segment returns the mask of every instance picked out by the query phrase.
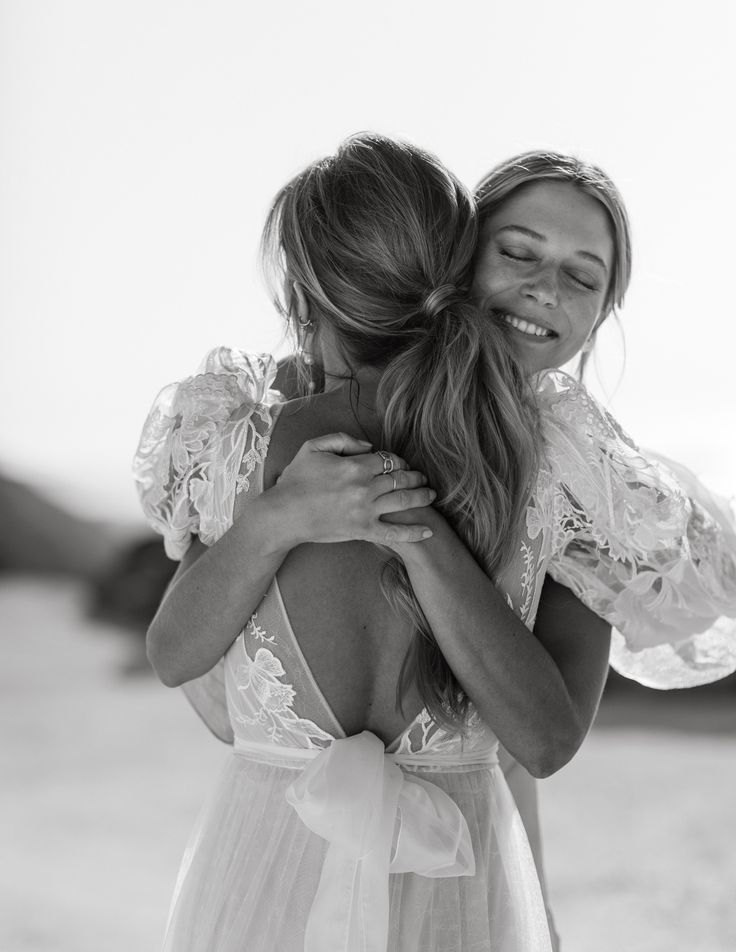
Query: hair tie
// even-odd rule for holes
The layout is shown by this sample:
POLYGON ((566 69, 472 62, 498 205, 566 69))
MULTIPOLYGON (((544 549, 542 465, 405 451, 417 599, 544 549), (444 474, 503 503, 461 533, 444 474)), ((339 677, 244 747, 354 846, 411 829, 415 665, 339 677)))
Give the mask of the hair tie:
POLYGON ((445 283, 430 291, 425 297, 420 308, 430 319, 434 318, 452 303, 456 302, 460 296, 457 287, 453 284, 449 283, 445 283))

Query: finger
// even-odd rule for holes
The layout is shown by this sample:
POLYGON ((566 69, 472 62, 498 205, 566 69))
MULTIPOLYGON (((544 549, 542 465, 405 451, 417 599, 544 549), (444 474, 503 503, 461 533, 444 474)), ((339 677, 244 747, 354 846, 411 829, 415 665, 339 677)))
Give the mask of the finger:
POLYGON ((377 532, 375 539, 369 540, 380 544, 391 546, 403 543, 412 543, 424 541, 432 537, 433 533, 431 529, 425 525, 387 525, 380 528, 377 532))
POLYGON ((382 494, 375 501, 375 511, 380 515, 428 506, 436 499, 437 493, 428 487, 413 489, 402 489, 382 494))
POLYGON ((306 441, 312 451, 332 453, 339 455, 355 455, 368 453, 372 446, 370 442, 358 439, 344 432, 339 432, 326 435, 306 441))
POLYGON ((371 455, 373 466, 374 475, 380 475, 389 472, 395 472, 399 470, 407 470, 410 468, 407 462, 402 458, 396 454, 383 450, 373 452, 371 455))
POLYGON ((375 498, 390 492, 394 492, 400 489, 412 489, 426 486, 427 480, 426 476, 421 472, 410 470, 397 470, 391 473, 378 475, 374 478, 375 490, 375 498))

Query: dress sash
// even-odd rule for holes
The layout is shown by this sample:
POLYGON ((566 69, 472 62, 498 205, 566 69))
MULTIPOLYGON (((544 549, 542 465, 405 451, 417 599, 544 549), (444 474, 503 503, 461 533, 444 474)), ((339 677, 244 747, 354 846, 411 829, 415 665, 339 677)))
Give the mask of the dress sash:
POLYGON ((287 791, 286 797, 305 824, 329 843, 317 893, 310 912, 305 935, 305 952, 385 952, 388 941, 389 907, 388 873, 413 872, 428 876, 475 875, 475 860, 468 826, 456 803, 440 788, 417 777, 405 775, 376 735, 366 732, 334 742, 313 759, 287 791))
MULTIPOLYGON (((286 791, 286 798, 306 826, 329 844, 305 933, 304 952, 387 952, 389 920, 389 873, 413 873, 432 878, 476 875, 476 866, 471 837, 465 818, 455 801, 438 786, 400 767, 437 766, 447 769, 498 765, 497 744, 481 752, 412 755, 387 753, 380 738, 368 731, 346 738, 334 740, 328 748, 316 750, 255 743, 236 739, 235 752, 250 759, 302 769, 286 791)), ((541 941, 524 947, 526 952, 547 952, 551 949, 541 893, 524 832, 518 823, 528 855, 524 879, 536 937, 541 941)))

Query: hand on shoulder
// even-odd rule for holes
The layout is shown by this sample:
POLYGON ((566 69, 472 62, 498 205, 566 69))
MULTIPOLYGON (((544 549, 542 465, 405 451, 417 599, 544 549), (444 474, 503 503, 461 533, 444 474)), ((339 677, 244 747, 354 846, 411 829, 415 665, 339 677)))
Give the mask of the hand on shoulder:
POLYGON ((394 454, 384 454, 392 463, 385 463, 381 455, 371 451, 370 444, 343 432, 337 432, 306 441, 280 475, 275 485, 264 493, 264 499, 276 505, 279 519, 295 540, 294 545, 306 542, 338 542, 358 540, 387 545, 422 541, 432 529, 423 521, 400 526, 381 521, 381 517, 387 513, 406 512, 429 506, 437 494, 426 485, 426 476, 409 468, 408 463, 394 454), (393 471, 386 472, 390 464, 393 471))

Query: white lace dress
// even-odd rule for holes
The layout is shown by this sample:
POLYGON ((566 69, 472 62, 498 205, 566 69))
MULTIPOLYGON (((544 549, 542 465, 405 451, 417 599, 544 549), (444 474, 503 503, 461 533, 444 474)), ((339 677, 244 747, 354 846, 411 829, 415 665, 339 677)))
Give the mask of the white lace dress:
MULTIPOLYGON (((497 738, 473 711, 465 736, 446 733, 423 712, 388 748, 367 731, 347 738, 310 672, 290 624, 276 579, 214 673, 190 685, 190 696, 219 735, 234 737, 233 754, 198 822, 180 867, 164 948, 177 952, 385 952, 548 952, 550 941, 540 889, 525 833, 497 762, 497 738), (224 679, 227 706, 217 718, 217 678, 224 679)), ((736 644, 724 616, 736 614, 736 548, 726 526, 693 503, 666 471, 650 465, 572 379, 556 373, 539 380, 548 451, 515 561, 498 582, 514 611, 531 627, 547 570, 620 628, 618 659, 623 667, 644 656, 647 671, 664 662, 683 683, 715 679, 736 668, 736 644), (639 586, 633 612, 626 594, 631 584, 639 586)), ((262 492, 263 464, 282 398, 270 388, 276 369, 273 360, 219 347, 207 356, 199 374, 161 392, 145 425, 134 466, 144 510, 153 527, 163 534, 169 556, 181 559, 195 532, 205 544, 213 544, 230 526, 236 494, 262 492)))

